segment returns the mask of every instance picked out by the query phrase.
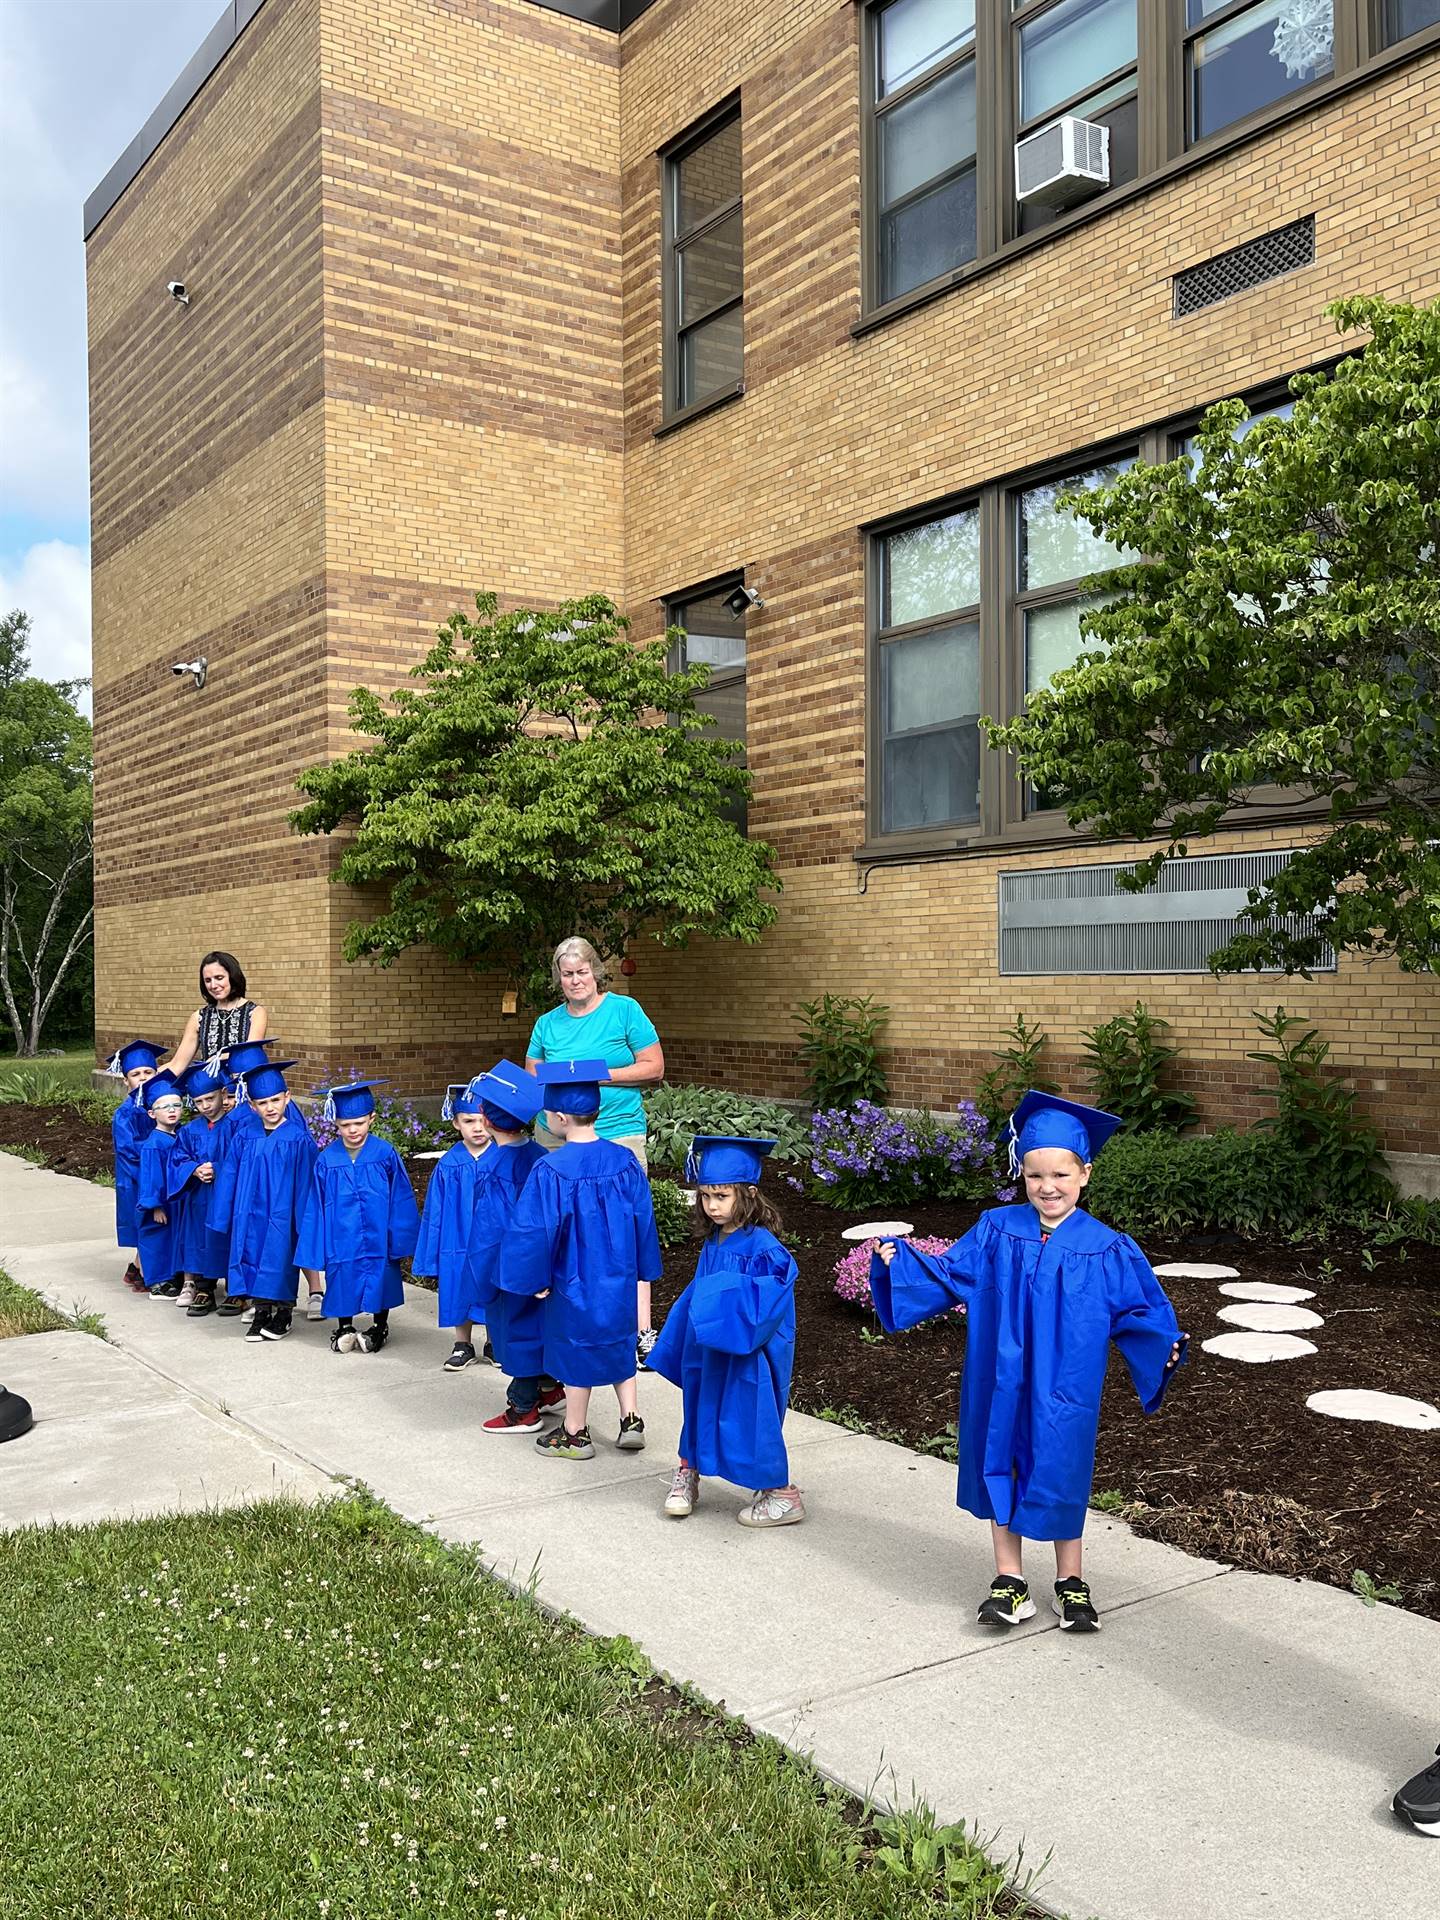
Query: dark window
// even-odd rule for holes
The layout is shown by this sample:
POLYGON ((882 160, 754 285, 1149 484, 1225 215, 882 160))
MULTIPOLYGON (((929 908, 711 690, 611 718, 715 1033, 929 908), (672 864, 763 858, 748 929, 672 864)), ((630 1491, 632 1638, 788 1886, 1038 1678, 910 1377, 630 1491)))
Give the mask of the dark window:
POLYGON ((666 279, 666 414, 675 412, 738 385, 743 375, 743 249, 741 183, 741 122, 737 108, 672 150, 664 159, 667 270, 666 279))
MULTIPOLYGON (((711 668, 709 684, 696 699, 697 709, 714 717, 719 736, 744 744, 746 740, 746 621, 743 609, 737 614, 726 601, 740 583, 739 576, 695 597, 669 603, 668 625, 682 629, 674 650, 673 665, 677 669, 703 662, 711 668)), ((728 812, 743 831, 747 822, 744 800, 736 799, 728 812)))
MULTIPOLYGON (((1023 139, 1064 114, 1099 123, 1109 128, 1110 185, 1120 185, 1138 174, 1137 0, 1056 0, 1039 8, 1030 0, 1010 0, 1016 17, 1013 25, 1016 92, 1016 139, 1023 139)), ((1029 232, 1057 217, 1054 210, 1028 202, 1019 208, 1019 231, 1029 232)))
POLYGON ((881 543, 881 624, 877 639, 880 716, 879 734, 881 831, 889 833, 977 820, 980 812, 980 515, 974 505, 890 534, 881 543))
POLYGON ((1199 140, 1334 72, 1334 0, 1200 0, 1186 0, 1185 61, 1189 140, 1199 140))
POLYGON ((870 15, 873 82, 871 148, 875 180, 876 298, 882 304, 974 258, 977 248, 975 0, 892 0, 870 15))
POLYGON ((1430 26, 1440 24, 1440 0, 1385 0, 1384 17, 1384 36, 1386 44, 1393 43, 1430 26))

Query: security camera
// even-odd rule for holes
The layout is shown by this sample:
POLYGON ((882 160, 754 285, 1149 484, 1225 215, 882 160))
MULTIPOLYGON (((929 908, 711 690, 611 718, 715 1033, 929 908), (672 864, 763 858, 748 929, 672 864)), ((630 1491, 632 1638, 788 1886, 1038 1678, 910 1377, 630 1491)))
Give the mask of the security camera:
POLYGON ((204 656, 190 662, 174 662, 170 670, 172 675, 178 678, 193 676, 197 688, 203 688, 206 682, 208 663, 204 656))
POLYGON ((190 302, 190 296, 185 283, 181 281, 175 280, 167 283, 167 291, 178 303, 188 306, 190 302))
POLYGON ((725 597, 723 603, 729 612, 737 619, 743 617, 749 609, 762 609, 765 604, 759 594, 744 584, 737 584, 725 597))

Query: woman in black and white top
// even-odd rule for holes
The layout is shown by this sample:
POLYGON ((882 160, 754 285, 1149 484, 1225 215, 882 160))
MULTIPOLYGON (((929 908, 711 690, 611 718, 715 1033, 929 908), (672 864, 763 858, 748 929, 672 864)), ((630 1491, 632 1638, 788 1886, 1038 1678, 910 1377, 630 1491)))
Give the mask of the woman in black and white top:
POLYGON ((266 1008, 247 999, 245 973, 234 955, 221 951, 211 951, 200 963, 200 983, 203 1005, 190 1015, 183 1035, 167 1066, 178 1075, 196 1059, 203 1061, 244 1040, 263 1040, 267 1031, 266 1008))

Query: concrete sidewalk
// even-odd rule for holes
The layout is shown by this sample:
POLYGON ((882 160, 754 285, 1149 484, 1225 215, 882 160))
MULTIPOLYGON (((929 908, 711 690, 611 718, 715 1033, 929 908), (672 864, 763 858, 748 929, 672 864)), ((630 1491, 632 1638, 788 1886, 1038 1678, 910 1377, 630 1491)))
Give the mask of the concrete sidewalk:
POLYGON ((629 1633, 661 1668, 798 1748, 848 1787, 906 1801, 912 1788, 947 1817, 975 1821, 1000 1853, 1024 1844, 1027 1865, 1052 1856, 1039 1894, 1074 1920, 1340 1920, 1376 1912, 1389 1920, 1431 1920, 1440 1907, 1440 1848, 1400 1827, 1388 1812, 1389 1793, 1425 1760, 1440 1735, 1440 1626, 1321 1586, 1239 1573, 1133 1537, 1124 1525, 1093 1515, 1086 1565, 1106 1617, 1102 1636, 1065 1640, 1047 1612, 997 1643, 972 1624, 990 1573, 984 1529, 955 1511, 953 1468, 798 1415, 786 1422, 795 1473, 812 1513, 806 1526, 765 1535, 735 1525, 741 1493, 707 1482, 696 1516, 678 1525, 658 1512, 679 1427, 678 1394, 652 1377, 640 1385, 650 1449, 638 1457, 613 1451, 614 1399, 597 1394, 592 1424, 601 1448, 593 1463, 547 1462, 523 1439, 493 1440, 478 1425, 503 1403, 503 1378, 490 1368, 443 1376, 447 1340, 434 1328, 434 1296, 415 1288, 382 1356, 332 1356, 322 1329, 303 1326, 284 1344, 247 1345, 235 1321, 188 1322, 172 1305, 133 1296, 120 1285, 110 1193, 0 1155, 0 1264, 61 1308, 99 1311, 116 1345, 267 1444, 327 1474, 349 1474, 447 1540, 478 1543, 493 1566, 599 1631, 629 1633))

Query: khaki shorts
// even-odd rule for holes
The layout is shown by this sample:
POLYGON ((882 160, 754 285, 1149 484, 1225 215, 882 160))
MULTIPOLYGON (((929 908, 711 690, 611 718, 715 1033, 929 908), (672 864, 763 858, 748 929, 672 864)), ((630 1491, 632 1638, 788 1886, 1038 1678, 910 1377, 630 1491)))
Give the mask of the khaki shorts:
MULTIPOLYGON (((613 1144, 627 1148, 635 1155, 642 1168, 648 1172, 648 1163, 645 1134, 614 1137, 613 1144)), ((536 1118, 533 1129, 533 1138, 547 1151, 553 1151, 566 1143, 551 1131, 543 1118, 536 1118)))

